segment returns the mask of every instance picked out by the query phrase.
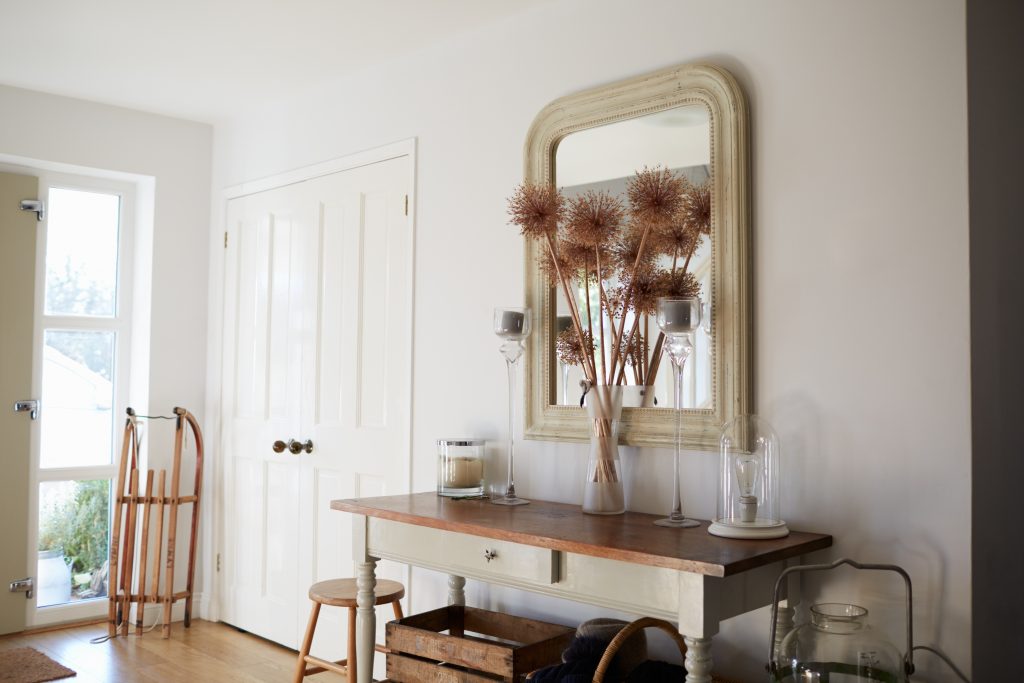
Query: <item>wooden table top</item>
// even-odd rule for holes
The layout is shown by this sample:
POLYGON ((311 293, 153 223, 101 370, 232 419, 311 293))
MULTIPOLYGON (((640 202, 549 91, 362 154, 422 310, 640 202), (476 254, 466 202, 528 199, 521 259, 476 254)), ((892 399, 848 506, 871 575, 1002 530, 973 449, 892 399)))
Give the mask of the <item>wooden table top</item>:
POLYGON ((411 524, 580 554, 719 577, 724 577, 831 546, 832 536, 794 531, 784 538, 767 540, 726 539, 707 534, 708 522, 702 521, 700 527, 680 529, 659 527, 652 523, 661 516, 634 512, 611 516, 583 515, 580 506, 533 500, 529 505, 515 506, 492 505, 488 500, 455 500, 430 493, 424 493, 331 501, 332 509, 411 524))

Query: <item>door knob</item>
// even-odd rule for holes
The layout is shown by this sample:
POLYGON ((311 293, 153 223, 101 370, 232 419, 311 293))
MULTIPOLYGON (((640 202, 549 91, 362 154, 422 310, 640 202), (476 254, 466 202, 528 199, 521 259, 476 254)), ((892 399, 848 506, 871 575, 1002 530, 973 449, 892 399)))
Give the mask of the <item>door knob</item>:
POLYGON ((294 440, 290 440, 288 444, 288 448, 290 452, 297 455, 304 451, 310 454, 313 450, 313 442, 307 439, 304 443, 294 440))
POLYGON ((273 443, 272 448, 275 453, 280 453, 284 451, 290 445, 281 440, 277 440, 273 443))

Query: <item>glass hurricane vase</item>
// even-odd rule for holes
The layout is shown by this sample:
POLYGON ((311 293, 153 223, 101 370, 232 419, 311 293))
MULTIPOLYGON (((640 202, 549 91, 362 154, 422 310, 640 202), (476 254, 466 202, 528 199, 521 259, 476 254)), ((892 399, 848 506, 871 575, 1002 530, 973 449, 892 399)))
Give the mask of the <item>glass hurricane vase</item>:
POLYGON ((589 514, 609 515, 622 514, 625 510, 621 463, 618 447, 618 429, 622 408, 622 386, 595 385, 585 396, 585 405, 591 426, 590 445, 583 499, 583 512, 589 514))

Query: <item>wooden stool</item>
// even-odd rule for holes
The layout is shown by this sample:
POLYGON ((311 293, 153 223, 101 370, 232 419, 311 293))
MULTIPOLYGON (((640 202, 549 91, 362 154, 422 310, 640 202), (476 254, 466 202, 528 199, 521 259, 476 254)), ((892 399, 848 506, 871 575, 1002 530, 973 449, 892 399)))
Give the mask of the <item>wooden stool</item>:
MULTIPOLYGON (((347 674, 349 683, 356 683, 356 654, 355 635, 356 631, 357 587, 355 579, 337 579, 316 583, 309 589, 309 598, 314 602, 298 659, 294 683, 301 683, 304 677, 330 670, 340 674, 347 674), (336 662, 331 662, 309 655, 320 610, 322 605, 348 607, 348 631, 347 658, 336 662), (315 666, 306 668, 308 662, 315 666)), ((405 594, 404 586, 399 582, 388 580, 378 580, 375 587, 375 605, 392 604, 396 620, 403 617, 402 609, 399 601, 405 594)), ((374 645, 377 652, 387 652, 382 646, 374 645)))

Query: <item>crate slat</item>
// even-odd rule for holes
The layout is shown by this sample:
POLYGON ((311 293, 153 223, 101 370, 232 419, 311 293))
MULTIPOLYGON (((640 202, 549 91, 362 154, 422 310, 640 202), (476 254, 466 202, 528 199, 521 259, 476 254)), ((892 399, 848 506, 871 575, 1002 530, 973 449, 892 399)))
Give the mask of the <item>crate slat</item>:
POLYGON ((391 656, 389 656, 389 676, 392 680, 416 683, 433 680, 457 683, 500 680, 513 682, 520 676, 543 666, 558 662, 562 652, 573 638, 576 629, 540 621, 468 607, 450 606, 387 623, 386 647, 393 652, 431 661, 408 663, 409 656, 395 660, 395 667, 416 667, 420 676, 432 676, 427 678, 405 677, 411 675, 399 672, 396 676, 391 673, 391 656), (460 670, 439 666, 441 662, 466 668, 468 672, 451 673, 460 670), (478 678, 458 678, 464 673, 478 678))
POLYGON ((391 653, 387 657, 387 673, 389 680, 395 683, 506 683, 512 683, 513 679, 479 673, 429 660, 391 653))

